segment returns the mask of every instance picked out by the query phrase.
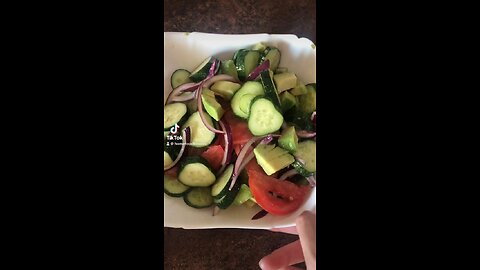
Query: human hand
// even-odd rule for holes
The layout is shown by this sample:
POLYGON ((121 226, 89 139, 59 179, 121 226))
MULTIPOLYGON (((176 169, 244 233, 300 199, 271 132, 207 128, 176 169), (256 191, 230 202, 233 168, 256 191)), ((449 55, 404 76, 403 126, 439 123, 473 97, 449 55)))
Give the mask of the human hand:
POLYGON ((296 220, 296 227, 291 227, 276 229, 272 229, 272 231, 281 232, 299 235, 299 239, 274 251, 260 260, 259 265, 262 270, 276 270, 280 269, 289 270, 300 269, 290 265, 299 264, 297 263, 305 262, 307 270, 311 270, 316 269, 316 214, 309 211, 304 211, 296 220))

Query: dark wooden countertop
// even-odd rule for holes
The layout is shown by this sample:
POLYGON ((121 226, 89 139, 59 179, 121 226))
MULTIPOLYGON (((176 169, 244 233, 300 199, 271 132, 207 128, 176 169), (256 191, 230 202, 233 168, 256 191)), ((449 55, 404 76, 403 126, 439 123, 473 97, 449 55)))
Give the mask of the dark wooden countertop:
MULTIPOLYGON (((165 0, 164 5, 164 32, 199 32, 233 34, 263 33, 278 34, 294 34, 300 37, 305 37, 316 43, 316 4, 314 0, 260 1, 248 0, 198 1, 176 0, 165 0)), ((260 230, 223 229, 205 230, 189 230, 164 228, 164 267, 168 270, 218 270, 240 270, 259 269, 258 262, 262 257, 280 247, 296 240, 297 236, 260 230)), ((298 265, 304 269, 304 264, 298 265)))

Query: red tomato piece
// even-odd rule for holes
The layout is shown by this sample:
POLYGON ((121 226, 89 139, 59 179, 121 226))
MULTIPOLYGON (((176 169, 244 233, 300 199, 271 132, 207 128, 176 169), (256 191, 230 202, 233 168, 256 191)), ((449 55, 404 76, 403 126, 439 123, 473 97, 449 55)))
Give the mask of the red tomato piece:
POLYGON ((276 215, 285 215, 296 211, 304 203, 309 187, 304 186, 300 187, 293 183, 288 181, 282 181, 255 170, 248 170, 249 180, 249 184, 252 194, 259 205, 262 208, 271 214, 276 215))
POLYGON ((239 118, 235 116, 231 110, 227 110, 224 115, 223 118, 227 123, 230 127, 232 132, 232 141, 234 145, 242 145, 249 141, 253 136, 251 132, 249 131, 247 121, 239 118))
POLYGON ((215 171, 218 171, 221 167, 224 154, 224 150, 222 146, 218 145, 214 145, 209 147, 206 151, 201 154, 202 157, 206 159, 215 171))

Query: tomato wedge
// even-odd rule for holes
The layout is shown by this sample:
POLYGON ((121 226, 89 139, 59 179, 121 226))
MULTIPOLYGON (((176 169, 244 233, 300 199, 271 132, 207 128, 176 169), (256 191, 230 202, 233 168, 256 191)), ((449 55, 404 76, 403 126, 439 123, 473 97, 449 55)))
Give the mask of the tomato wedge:
POLYGON ((224 151, 222 146, 218 145, 213 145, 215 146, 210 146, 206 151, 201 154, 202 157, 206 159, 215 171, 217 171, 221 168, 223 156, 224 156, 224 151))
POLYGON ((235 116, 231 110, 229 110, 224 113, 224 120, 227 122, 231 129, 232 133, 232 143, 235 145, 242 145, 249 141, 253 136, 253 135, 248 128, 247 120, 243 120, 235 116))
POLYGON ((304 203, 309 187, 305 186, 298 186, 292 182, 279 180, 275 178, 268 176, 264 173, 251 169, 252 170, 247 170, 249 178, 249 184, 252 194, 259 205, 262 208, 271 214, 276 215, 285 215, 293 212, 300 208, 300 206, 304 203))

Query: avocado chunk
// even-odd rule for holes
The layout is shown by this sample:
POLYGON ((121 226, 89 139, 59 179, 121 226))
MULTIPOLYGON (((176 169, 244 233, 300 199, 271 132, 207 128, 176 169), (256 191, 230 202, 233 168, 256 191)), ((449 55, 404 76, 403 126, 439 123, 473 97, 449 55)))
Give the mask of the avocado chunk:
POLYGON ((218 81, 211 86, 211 90, 216 93, 218 94, 227 100, 231 100, 237 90, 240 89, 241 85, 240 84, 227 81, 218 81))
POLYGON ((294 157, 285 150, 279 147, 273 145, 259 144, 254 150, 254 154, 256 158, 258 163, 263 169, 267 175, 271 175, 276 172, 286 167, 295 161, 294 157))
POLYGON ((284 92, 280 94, 280 98, 282 110, 284 112, 288 111, 288 110, 297 105, 297 100, 295 96, 291 94, 287 91, 284 92))
POLYGON ((299 108, 300 112, 305 114, 309 114, 316 110, 316 86, 310 84, 306 86, 308 92, 304 95, 299 96, 299 108))
POLYGON ((297 83, 297 78, 295 74, 291 72, 284 72, 286 73, 282 73, 274 75, 273 77, 278 93, 280 93, 286 90, 296 87, 297 83))
POLYGON ((252 194, 249 187, 247 185, 243 184, 242 184, 239 192, 235 198, 234 203, 234 205, 240 205, 246 202, 252 198, 252 194))
POLYGON ((304 83, 300 81, 297 81, 297 85, 291 90, 289 92, 293 95, 297 96, 307 94, 307 89, 304 83))
POLYGON ((294 126, 289 127, 283 131, 278 141, 279 146, 293 154, 297 150, 298 144, 298 137, 294 126))
POLYGON ((206 88, 204 88, 202 92, 202 102, 208 114, 217 121, 222 117, 225 112, 219 103, 216 101, 214 92, 206 88))

